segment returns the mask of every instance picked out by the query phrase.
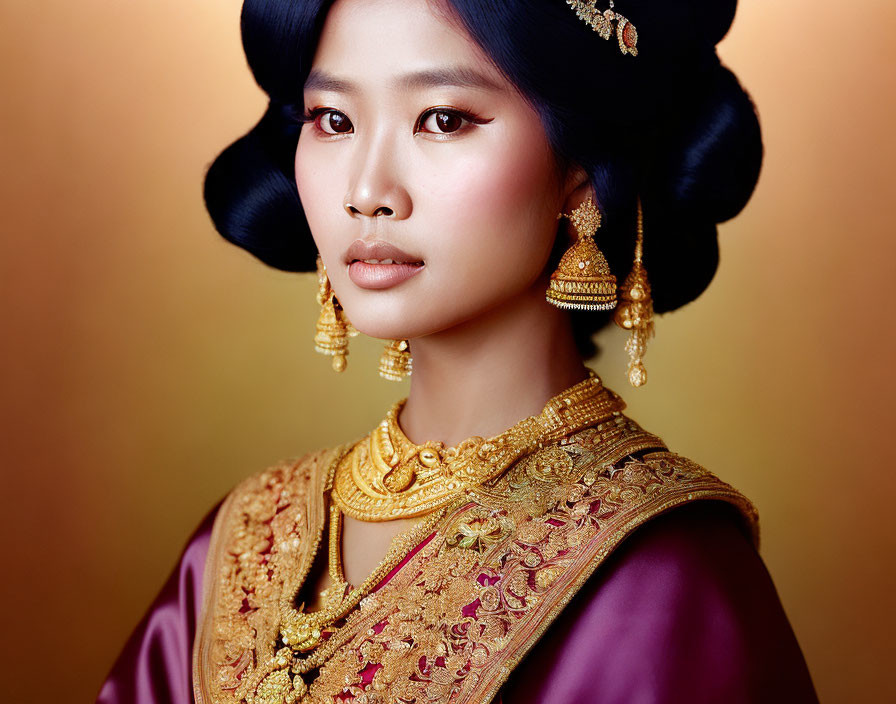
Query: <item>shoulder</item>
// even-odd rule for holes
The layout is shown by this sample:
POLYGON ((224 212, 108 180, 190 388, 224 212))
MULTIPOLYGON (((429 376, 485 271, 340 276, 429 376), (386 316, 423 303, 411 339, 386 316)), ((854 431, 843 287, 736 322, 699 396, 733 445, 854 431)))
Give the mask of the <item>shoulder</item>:
POLYGON ((578 442, 586 451, 585 460, 574 460, 573 465, 577 467, 568 478, 587 486, 587 496, 602 501, 605 509, 601 513, 601 531, 607 537, 613 537, 612 544, 635 533, 650 529, 636 527, 651 524, 677 507, 714 500, 727 503, 736 510, 728 515, 743 527, 743 535, 758 548, 759 542, 759 515, 753 503, 734 487, 691 459, 668 450, 656 436, 646 433, 630 420, 624 419, 634 430, 627 429, 615 445, 602 453, 589 450, 587 443, 578 442))
POLYGON ((618 507, 628 529, 616 532, 626 535, 631 528, 676 506, 704 499, 720 499, 728 502, 739 509, 754 545, 759 545, 759 523, 758 512, 748 498, 710 471, 692 460, 669 449, 660 437, 646 430, 628 416, 618 412, 605 421, 584 429, 545 451, 568 456, 565 462, 546 456, 542 464, 556 464, 556 480, 586 484, 589 495, 609 497, 610 503, 618 507))
POLYGON ((737 510, 722 501, 705 500, 686 504, 652 518, 631 533, 586 583, 530 655, 548 661, 540 676, 526 684, 512 679, 504 702, 622 702, 626 701, 689 702, 816 701, 805 662, 769 574, 737 510), (528 692, 546 687, 544 697, 533 699, 521 698, 522 684, 528 692))

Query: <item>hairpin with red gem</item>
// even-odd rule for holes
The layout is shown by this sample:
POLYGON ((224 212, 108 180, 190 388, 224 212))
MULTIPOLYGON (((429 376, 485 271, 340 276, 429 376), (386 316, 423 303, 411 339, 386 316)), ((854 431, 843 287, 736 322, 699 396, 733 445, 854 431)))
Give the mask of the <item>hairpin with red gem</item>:
POLYGON ((638 34, 634 25, 628 19, 614 11, 614 0, 609 0, 609 9, 602 12, 596 8, 596 0, 590 0, 586 2, 582 0, 566 0, 567 4, 574 9, 578 17, 585 22, 604 39, 610 39, 614 32, 614 25, 620 51, 625 55, 637 56, 638 52, 637 48, 638 34))

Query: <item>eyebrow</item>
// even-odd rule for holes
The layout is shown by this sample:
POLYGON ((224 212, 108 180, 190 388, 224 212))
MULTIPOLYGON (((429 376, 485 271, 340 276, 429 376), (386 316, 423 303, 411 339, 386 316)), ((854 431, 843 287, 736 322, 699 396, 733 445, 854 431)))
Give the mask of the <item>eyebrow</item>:
MULTIPOLYGON (((453 86, 498 91, 503 89, 495 81, 474 69, 463 66, 451 66, 426 70, 404 74, 395 79, 394 84, 399 90, 407 91, 446 86, 453 86)), ((303 91, 320 90, 356 95, 360 92, 358 86, 351 81, 334 76, 318 69, 312 69, 304 85, 303 91)))

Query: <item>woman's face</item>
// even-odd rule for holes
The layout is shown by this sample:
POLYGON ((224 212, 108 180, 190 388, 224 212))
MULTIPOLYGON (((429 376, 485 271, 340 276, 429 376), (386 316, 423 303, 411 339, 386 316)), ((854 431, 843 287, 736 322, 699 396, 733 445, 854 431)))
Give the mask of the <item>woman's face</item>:
POLYGON ((363 333, 378 338, 416 338, 446 330, 513 301, 536 286, 543 289, 545 268, 557 230, 557 217, 566 197, 540 118, 462 30, 447 21, 429 0, 337 0, 328 13, 304 94, 306 114, 315 118, 303 125, 294 162, 298 190, 310 228, 336 294, 350 321, 363 333), (404 264, 364 263, 363 259, 407 260, 404 264), (404 253, 395 254, 376 243, 392 244, 404 253))

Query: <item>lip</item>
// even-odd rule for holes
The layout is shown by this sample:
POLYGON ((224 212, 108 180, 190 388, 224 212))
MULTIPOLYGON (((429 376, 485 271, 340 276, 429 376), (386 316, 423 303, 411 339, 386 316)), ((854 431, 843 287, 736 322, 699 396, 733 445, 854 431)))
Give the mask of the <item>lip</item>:
POLYGON ((355 240, 346 252, 346 263, 348 267, 348 275, 351 281, 360 288, 379 290, 393 287, 419 273, 426 265, 422 260, 385 241, 371 241, 355 240), (392 263, 371 263, 363 260, 392 260, 392 263))
POLYGON ((397 285, 414 276, 424 269, 424 264, 399 263, 395 264, 372 264, 355 260, 348 267, 348 275, 351 281, 360 288, 369 289, 386 289, 397 285))
POLYGON ((355 240, 348 249, 346 253, 345 263, 350 264, 356 260, 361 261, 371 259, 377 259, 382 260, 389 259, 398 264, 420 264, 422 259, 407 253, 391 243, 380 240, 366 242, 362 240, 355 240))

